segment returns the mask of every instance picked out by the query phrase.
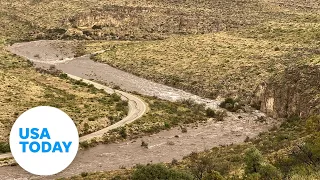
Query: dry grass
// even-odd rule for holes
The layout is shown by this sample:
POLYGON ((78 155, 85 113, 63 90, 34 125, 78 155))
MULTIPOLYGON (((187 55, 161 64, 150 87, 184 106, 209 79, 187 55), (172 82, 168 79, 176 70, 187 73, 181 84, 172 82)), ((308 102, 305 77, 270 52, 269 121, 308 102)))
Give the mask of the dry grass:
POLYGON ((214 32, 236 28, 260 23, 275 16, 283 16, 271 6, 267 6, 265 2, 256 0, 220 0, 210 1, 206 0, 194 2, 190 0, 181 2, 177 1, 162 0, 152 1, 141 0, 137 1, 131 0, 102 1, 96 0, 72 0, 67 2, 60 0, 51 1, 29 0, 10 0, 6 1, 2 0, 0 3, 1 7, 7 7, 0 10, 2 21, 7 23, 1 25, 14 38, 26 40, 44 38, 57 39, 55 38, 71 39, 75 38, 80 39, 116 39, 139 40, 162 39, 174 34, 197 34, 214 32))
POLYGON ((268 78, 274 72, 282 70, 287 64, 292 63, 288 60, 283 58, 292 51, 294 44, 278 42, 267 40, 258 40, 250 38, 244 38, 221 32, 221 33, 187 36, 178 36, 169 38, 163 41, 139 42, 128 43, 128 42, 111 43, 107 42, 104 45, 108 51, 95 58, 98 60, 149 79, 153 79, 159 82, 180 88, 205 96, 214 98, 218 95, 226 95, 224 96, 239 94, 249 96, 257 84, 268 78), (277 46, 281 50, 276 50, 277 46))
POLYGON ((320 16, 316 13, 303 12, 299 11, 291 11, 286 12, 281 7, 273 8, 276 4, 269 4, 272 11, 268 13, 259 24, 252 23, 252 25, 221 32, 192 35, 174 35, 164 40, 146 41, 133 41, 89 42, 86 46, 86 51, 91 52, 103 49, 107 51, 95 58, 96 60, 107 63, 113 66, 158 82, 184 89, 203 96, 214 98, 219 95, 226 96, 239 96, 244 99, 250 98, 258 84, 266 80, 275 73, 283 70, 290 65, 299 64, 319 64, 319 57, 320 51, 318 47, 320 42, 319 23, 320 16), (270 14, 283 11, 282 16, 269 19, 270 14))
POLYGON ((89 173, 83 172, 79 175, 78 176, 74 176, 67 178, 60 178, 57 180, 90 180, 103 179, 107 180, 111 179, 120 180, 129 179, 130 177, 131 170, 121 169, 120 170, 112 171, 107 172, 109 173, 101 172, 89 173))

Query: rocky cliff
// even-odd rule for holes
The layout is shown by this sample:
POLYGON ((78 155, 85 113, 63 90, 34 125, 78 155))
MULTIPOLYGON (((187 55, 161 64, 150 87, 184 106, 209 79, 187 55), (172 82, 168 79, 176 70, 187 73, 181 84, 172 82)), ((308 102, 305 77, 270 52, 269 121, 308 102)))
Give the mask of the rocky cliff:
POLYGON ((320 66, 309 66, 305 65, 301 66, 291 67, 282 72, 281 72, 269 79, 269 81, 260 85, 255 92, 256 96, 253 101, 253 103, 259 106, 262 111, 275 118, 282 118, 296 116, 303 118, 313 115, 320 114, 320 66))

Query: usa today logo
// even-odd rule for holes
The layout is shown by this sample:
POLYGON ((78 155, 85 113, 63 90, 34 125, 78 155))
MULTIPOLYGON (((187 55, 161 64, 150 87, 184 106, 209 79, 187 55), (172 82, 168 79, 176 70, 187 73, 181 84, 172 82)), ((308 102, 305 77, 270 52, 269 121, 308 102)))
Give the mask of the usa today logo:
POLYGON ((12 128, 10 134, 10 146, 12 154, 17 163, 24 169, 29 172, 36 175, 52 175, 60 172, 69 166, 74 159, 77 153, 79 144, 79 138, 77 129, 71 118, 65 113, 57 108, 45 106, 42 106, 33 108, 25 112, 17 119, 12 128))

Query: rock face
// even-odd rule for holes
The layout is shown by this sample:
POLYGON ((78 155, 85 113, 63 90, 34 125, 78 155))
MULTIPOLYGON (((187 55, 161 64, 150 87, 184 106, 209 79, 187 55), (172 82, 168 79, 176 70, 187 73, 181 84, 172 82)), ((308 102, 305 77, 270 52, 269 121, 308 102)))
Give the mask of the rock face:
POLYGON ((302 118, 305 118, 311 115, 315 115, 320 114, 320 66, 311 66, 303 65, 305 66, 291 67, 282 72, 281 72, 269 79, 269 81, 258 86, 255 93, 255 97, 252 103, 260 107, 261 111, 275 118, 283 118, 295 116, 298 116, 302 118))

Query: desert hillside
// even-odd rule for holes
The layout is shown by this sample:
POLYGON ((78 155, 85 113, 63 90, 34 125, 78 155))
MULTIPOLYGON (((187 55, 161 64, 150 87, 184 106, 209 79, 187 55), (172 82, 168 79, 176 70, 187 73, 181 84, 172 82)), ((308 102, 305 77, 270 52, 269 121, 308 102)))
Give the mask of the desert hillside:
MULTIPOLYGON (((254 121, 258 123, 272 125, 271 129, 253 138, 247 137, 244 142, 236 144, 231 143, 188 155, 180 161, 173 159, 172 163, 147 165, 138 165, 133 168, 120 167, 117 171, 85 172, 68 179, 170 179, 174 180, 187 179, 207 180, 236 179, 268 180, 273 179, 319 179, 320 162, 320 0, 133 0, 0 0, 0 129, 0 153, 9 152, 8 138, 11 126, 20 114, 31 107, 42 105, 48 105, 60 108, 69 114, 74 120, 81 135, 92 133, 117 122, 128 114, 128 101, 122 99, 116 94, 109 94, 85 83, 68 78, 64 73, 51 66, 46 70, 35 68, 33 63, 10 53, 6 47, 18 42, 42 40, 62 40, 67 42, 73 58, 100 51, 90 55, 91 59, 157 83, 179 89, 210 100, 218 100, 223 111, 217 111, 187 100, 176 102, 171 102, 153 97, 143 96, 133 92, 148 104, 148 112, 135 123, 109 132, 99 141, 86 142, 81 145, 84 149, 102 143, 107 144, 140 138, 178 127, 184 134, 188 131, 186 127, 196 129, 210 120, 222 124, 227 113, 239 113, 234 116, 238 124, 243 118, 241 114, 260 110, 281 124, 268 124, 266 117, 260 116, 254 121)), ((148 149, 148 144, 143 141, 140 147, 148 149)), ((39 54, 35 54, 33 58, 40 58, 39 54)), ((165 145, 174 146, 171 141, 165 145)))

